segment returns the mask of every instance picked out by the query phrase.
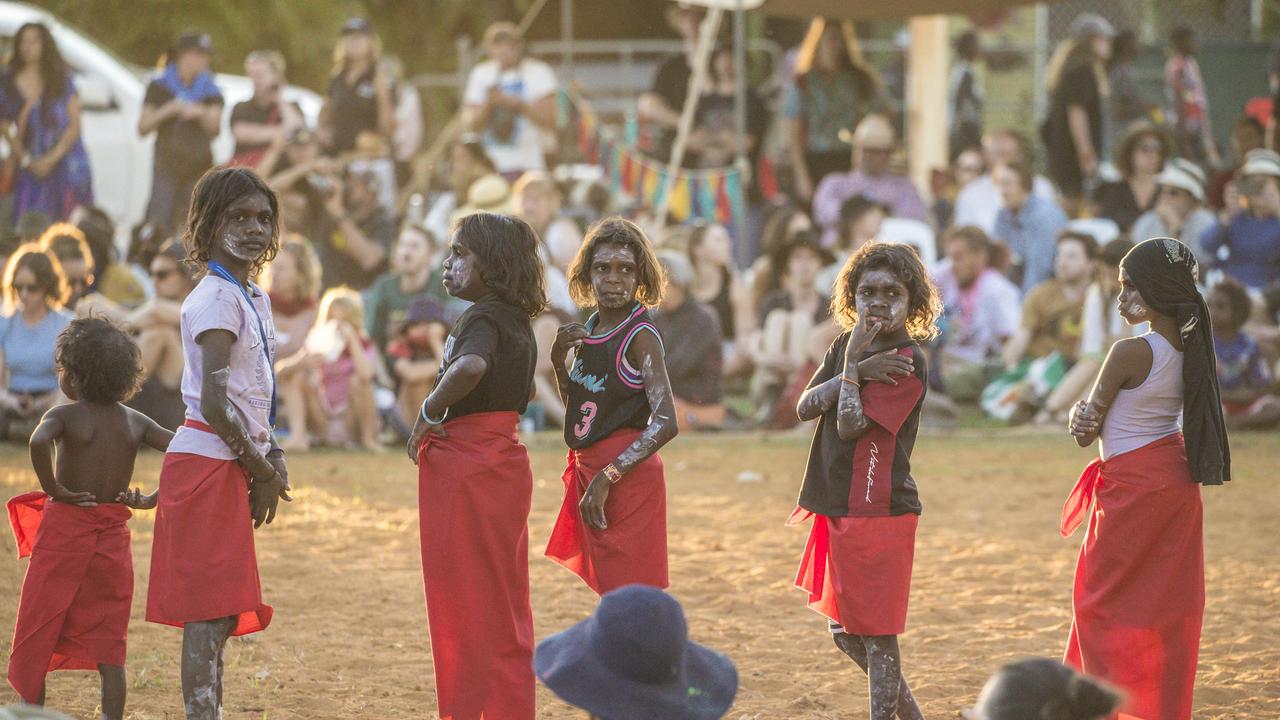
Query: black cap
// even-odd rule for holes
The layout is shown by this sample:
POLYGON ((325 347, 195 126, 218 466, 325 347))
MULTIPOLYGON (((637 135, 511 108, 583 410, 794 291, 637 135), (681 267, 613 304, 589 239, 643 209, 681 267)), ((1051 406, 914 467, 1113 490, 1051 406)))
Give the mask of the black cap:
POLYGON ((365 18, 359 17, 352 17, 347 20, 342 27, 341 32, 342 35, 357 33, 372 34, 373 30, 371 25, 365 18))
POLYGON ((174 53, 177 54, 192 50, 196 50, 208 53, 212 53, 213 49, 211 37, 208 33, 200 32, 189 32, 179 36, 174 44, 174 53))

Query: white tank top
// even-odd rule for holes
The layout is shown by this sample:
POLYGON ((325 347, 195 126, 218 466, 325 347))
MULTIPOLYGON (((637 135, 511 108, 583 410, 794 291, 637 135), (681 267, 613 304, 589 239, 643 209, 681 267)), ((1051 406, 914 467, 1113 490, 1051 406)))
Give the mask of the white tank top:
POLYGON ((1152 366, 1145 381, 1133 389, 1121 389, 1104 420, 1099 444, 1101 457, 1104 461, 1114 456, 1134 450, 1180 431, 1183 405, 1183 353, 1177 350, 1159 333, 1152 331, 1141 336, 1150 346, 1152 353, 1152 366))

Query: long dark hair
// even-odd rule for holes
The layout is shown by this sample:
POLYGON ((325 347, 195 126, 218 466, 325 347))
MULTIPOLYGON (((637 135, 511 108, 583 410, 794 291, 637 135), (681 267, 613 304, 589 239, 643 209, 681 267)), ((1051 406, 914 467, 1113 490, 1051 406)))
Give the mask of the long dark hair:
POLYGON ((209 170, 198 181, 192 193, 186 230, 183 236, 188 262, 200 268, 205 268, 210 260, 213 243, 223 220, 222 216, 232 204, 241 198, 256 192, 264 194, 267 198, 271 212, 271 235, 267 250, 255 261, 250 271, 251 276, 258 275, 264 266, 275 257, 279 249, 279 213, 277 196, 255 172, 243 167, 220 167, 209 170))
POLYGON ((538 254, 539 239, 533 229, 525 222, 513 217, 485 212, 465 216, 454 223, 453 234, 461 244, 479 257, 481 280, 501 301, 518 307, 530 317, 536 316, 545 310, 548 304, 545 290, 544 269, 538 254))
MULTIPOLYGON (((60 99, 67 91, 69 83, 69 69, 57 46, 47 26, 38 22, 28 22, 20 27, 14 38, 14 44, 6 66, 11 78, 26 67, 21 52, 21 41, 23 34, 33 28, 41 38, 40 71, 43 88, 42 99, 46 101, 60 99)), ((51 111, 46 103, 42 111, 47 113, 51 111)))

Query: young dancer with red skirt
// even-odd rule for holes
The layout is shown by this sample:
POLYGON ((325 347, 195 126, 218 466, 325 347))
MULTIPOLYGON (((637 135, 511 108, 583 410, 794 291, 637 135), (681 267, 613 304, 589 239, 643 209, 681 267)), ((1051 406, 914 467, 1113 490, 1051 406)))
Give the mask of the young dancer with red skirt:
POLYGON ((279 499, 289 500, 286 461, 274 435, 275 393, 273 366, 276 340, 268 294, 250 280, 278 251, 279 222, 277 197, 258 176, 246 168, 219 168, 206 173, 194 188, 185 238, 189 262, 204 270, 204 276, 182 304, 180 326, 185 365, 181 385, 187 417, 168 447, 160 475, 146 616, 147 621, 184 628, 181 673, 185 714, 190 719, 211 720, 222 717, 223 653, 228 637, 265 630, 274 611, 263 602, 254 545, 254 528, 273 521, 279 499))
POLYGON ((846 262, 832 294, 832 314, 847 330, 836 339, 797 405, 801 420, 818 420, 797 508, 789 522, 795 524, 812 517, 813 525, 795 584, 809 593, 809 607, 827 617, 836 645, 868 675, 872 720, 923 717, 902 673, 898 637, 905 629, 917 522, 921 507, 910 465, 927 383, 925 356, 917 342, 933 337, 941 302, 915 250, 905 245, 874 243, 865 246, 846 262))
POLYGON ((1088 465, 1064 506, 1060 533, 1066 538, 1088 518, 1088 529, 1080 551, 1072 593, 1073 619, 1064 662, 1127 691, 1121 714, 1145 720, 1184 720, 1190 718, 1205 597, 1200 485, 1219 485, 1230 479, 1230 456, 1217 381, 1210 316, 1196 284, 1197 266, 1191 250, 1177 240, 1156 237, 1136 245, 1120 263, 1119 313, 1129 324, 1151 323, 1149 333, 1117 342, 1109 352, 1090 397, 1073 408, 1068 429, 1082 448, 1098 440, 1100 457, 1088 465))
POLYGON ((440 717, 449 720, 509 719, 532 720, 535 714, 534 641, 528 577, 528 518, 533 487, 528 453, 517 437, 517 423, 532 394, 537 351, 530 321, 547 305, 535 232, 520 219, 479 212, 456 222, 444 264, 443 286, 452 297, 472 302, 449 334, 437 383, 423 403, 406 450, 418 468, 421 547, 426 603, 440 717))
POLYGON ((589 230, 569 272, 570 290, 578 305, 598 308, 585 324, 575 322, 561 327, 552 349, 553 365, 566 410, 563 435, 569 447, 563 504, 545 554, 578 575, 599 595, 631 583, 668 587, 665 479, 658 450, 677 435, 674 398, 666 370, 662 340, 647 309, 661 302, 664 276, 651 244, 637 224, 615 217, 602 220, 589 230), (569 350, 576 354, 571 368, 566 364, 569 350))

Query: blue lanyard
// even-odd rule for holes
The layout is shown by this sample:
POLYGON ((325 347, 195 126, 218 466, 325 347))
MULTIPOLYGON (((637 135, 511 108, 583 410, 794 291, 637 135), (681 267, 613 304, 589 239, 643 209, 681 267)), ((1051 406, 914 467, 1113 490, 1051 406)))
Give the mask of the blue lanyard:
POLYGON ((239 289, 253 313, 257 321, 263 352, 267 362, 267 368, 271 375, 272 391, 272 396, 269 417, 269 425, 274 429, 276 421, 276 385, 273 360, 269 346, 265 324, 256 307, 249 292, 241 282, 231 274, 227 268, 216 261, 210 261, 208 265, 209 271, 214 275, 233 284, 239 289))

